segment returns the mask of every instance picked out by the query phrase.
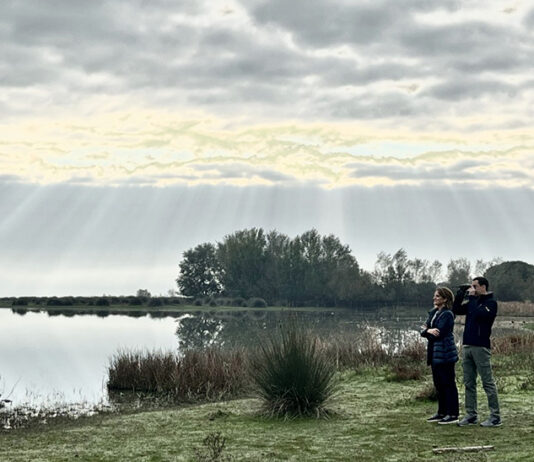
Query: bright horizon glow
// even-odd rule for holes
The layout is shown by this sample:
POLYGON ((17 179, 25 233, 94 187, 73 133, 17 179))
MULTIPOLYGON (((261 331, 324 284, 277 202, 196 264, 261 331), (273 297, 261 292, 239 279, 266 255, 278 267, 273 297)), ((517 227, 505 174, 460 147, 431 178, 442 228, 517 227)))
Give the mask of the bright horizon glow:
POLYGON ((3 141, 0 161, 1 173, 11 181, 41 184, 66 183, 89 185, 151 185, 155 186, 216 184, 241 186, 310 184, 330 188, 351 186, 402 185, 421 186, 431 184, 514 187, 534 188, 534 133, 515 129, 496 132, 466 133, 381 130, 360 124, 308 123, 280 123, 268 125, 239 125, 228 120, 207 119, 184 119, 172 114, 139 111, 134 113, 124 113, 60 120, 37 120, 0 125, 0 137, 3 141))

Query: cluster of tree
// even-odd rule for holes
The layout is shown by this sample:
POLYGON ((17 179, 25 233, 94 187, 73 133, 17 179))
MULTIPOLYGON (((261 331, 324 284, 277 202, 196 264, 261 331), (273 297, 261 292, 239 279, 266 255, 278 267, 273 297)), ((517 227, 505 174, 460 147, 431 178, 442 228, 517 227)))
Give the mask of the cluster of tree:
POLYGON ((163 296, 153 297, 146 291, 139 290, 137 295, 123 296, 115 296, 107 295, 91 297, 78 296, 52 297, 39 297, 35 296, 19 297, 10 297, 0 298, 0 304, 23 307, 27 306, 48 307, 91 306, 143 306, 154 307, 168 305, 175 305, 189 303, 189 300, 176 296, 163 296))
POLYGON ((534 288, 534 266, 521 262, 502 262, 498 259, 486 262, 478 259, 474 266, 465 258, 453 259, 448 262, 446 278, 442 277, 443 267, 441 262, 416 258, 411 260, 403 248, 393 254, 379 253, 374 270, 369 272, 360 268, 349 247, 333 235, 321 236, 314 228, 292 239, 277 231, 266 232, 259 227, 234 232, 216 244, 204 243, 186 251, 179 265, 180 272, 176 281, 182 295, 192 297, 262 297, 270 305, 301 306, 355 306, 388 303, 427 303, 436 285, 443 284, 453 287, 469 281, 476 275, 485 275, 493 280, 501 298, 501 280, 506 280, 506 299, 521 300, 530 299, 530 288, 534 288), (521 263, 517 272, 522 278, 520 283, 511 276, 502 278, 510 264, 521 263))

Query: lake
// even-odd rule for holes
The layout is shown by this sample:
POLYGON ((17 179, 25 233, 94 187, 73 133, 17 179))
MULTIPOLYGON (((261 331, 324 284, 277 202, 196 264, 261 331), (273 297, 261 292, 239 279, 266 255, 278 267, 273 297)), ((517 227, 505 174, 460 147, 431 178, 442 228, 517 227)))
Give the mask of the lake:
POLYGON ((121 315, 90 314, 76 315, 72 310, 62 313, 22 311, 18 314, 10 309, 0 309, 1 334, 0 339, 0 398, 14 401, 10 406, 27 405, 33 407, 50 407, 71 404, 90 406, 109 403, 106 387, 108 362, 111 356, 120 350, 147 350, 182 351, 188 348, 201 348, 212 345, 227 346, 257 344, 259 339, 293 318, 303 328, 312 329, 321 335, 348 332, 354 334, 365 331, 379 337, 384 344, 393 348, 419 336, 419 327, 426 318, 425 309, 409 308, 399 309, 390 308, 372 311, 352 310, 269 311, 261 310, 176 313, 169 315, 165 313, 121 315))

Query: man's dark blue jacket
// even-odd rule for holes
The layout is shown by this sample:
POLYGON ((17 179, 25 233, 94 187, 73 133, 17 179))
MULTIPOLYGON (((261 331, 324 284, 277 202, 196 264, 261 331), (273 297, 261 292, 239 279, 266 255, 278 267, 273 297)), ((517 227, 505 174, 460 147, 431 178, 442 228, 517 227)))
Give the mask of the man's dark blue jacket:
POLYGON ((439 311, 435 308, 429 312, 429 316, 425 324, 428 327, 421 332, 421 336, 428 338, 427 357, 427 364, 433 364, 434 365, 448 363, 454 363, 459 360, 453 334, 454 322, 454 315, 452 311, 448 309, 443 309, 439 311), (439 336, 435 337, 427 332, 428 328, 436 328, 440 331, 439 336))
POLYGON ((479 346, 491 348, 490 337, 493 323, 497 314, 497 303, 493 296, 492 292, 479 296, 471 295, 466 302, 464 299, 464 294, 459 292, 455 298, 453 306, 453 312, 457 315, 466 315, 465 325, 463 337, 463 345, 479 346))

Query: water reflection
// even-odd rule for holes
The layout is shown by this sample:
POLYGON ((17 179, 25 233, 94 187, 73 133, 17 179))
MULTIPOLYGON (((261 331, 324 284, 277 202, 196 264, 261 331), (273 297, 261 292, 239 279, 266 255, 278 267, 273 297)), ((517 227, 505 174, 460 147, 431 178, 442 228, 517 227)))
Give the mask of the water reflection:
POLYGON ((309 312, 249 310, 240 312, 233 311, 225 312, 198 312, 185 315, 177 320, 176 335, 181 349, 202 348, 210 346, 230 347, 239 346, 256 346, 259 340, 272 334, 280 327, 291 321, 305 329, 311 330, 321 337, 328 338, 333 336, 355 338, 365 332, 368 336, 371 329, 377 340, 386 348, 394 350, 419 336, 419 327, 425 318, 418 310, 404 312, 402 316, 388 316, 383 313, 348 310, 340 311, 317 311, 309 312))
POLYGON ((7 309, 0 309, 0 395, 13 401, 12 406, 27 404, 34 407, 56 405, 60 403, 76 403, 99 404, 107 402, 106 385, 108 360, 120 349, 176 350, 175 324, 173 318, 151 319, 145 315, 136 318, 121 315, 104 317, 93 315, 80 316, 69 312, 56 315, 38 312, 15 313, 7 309))

